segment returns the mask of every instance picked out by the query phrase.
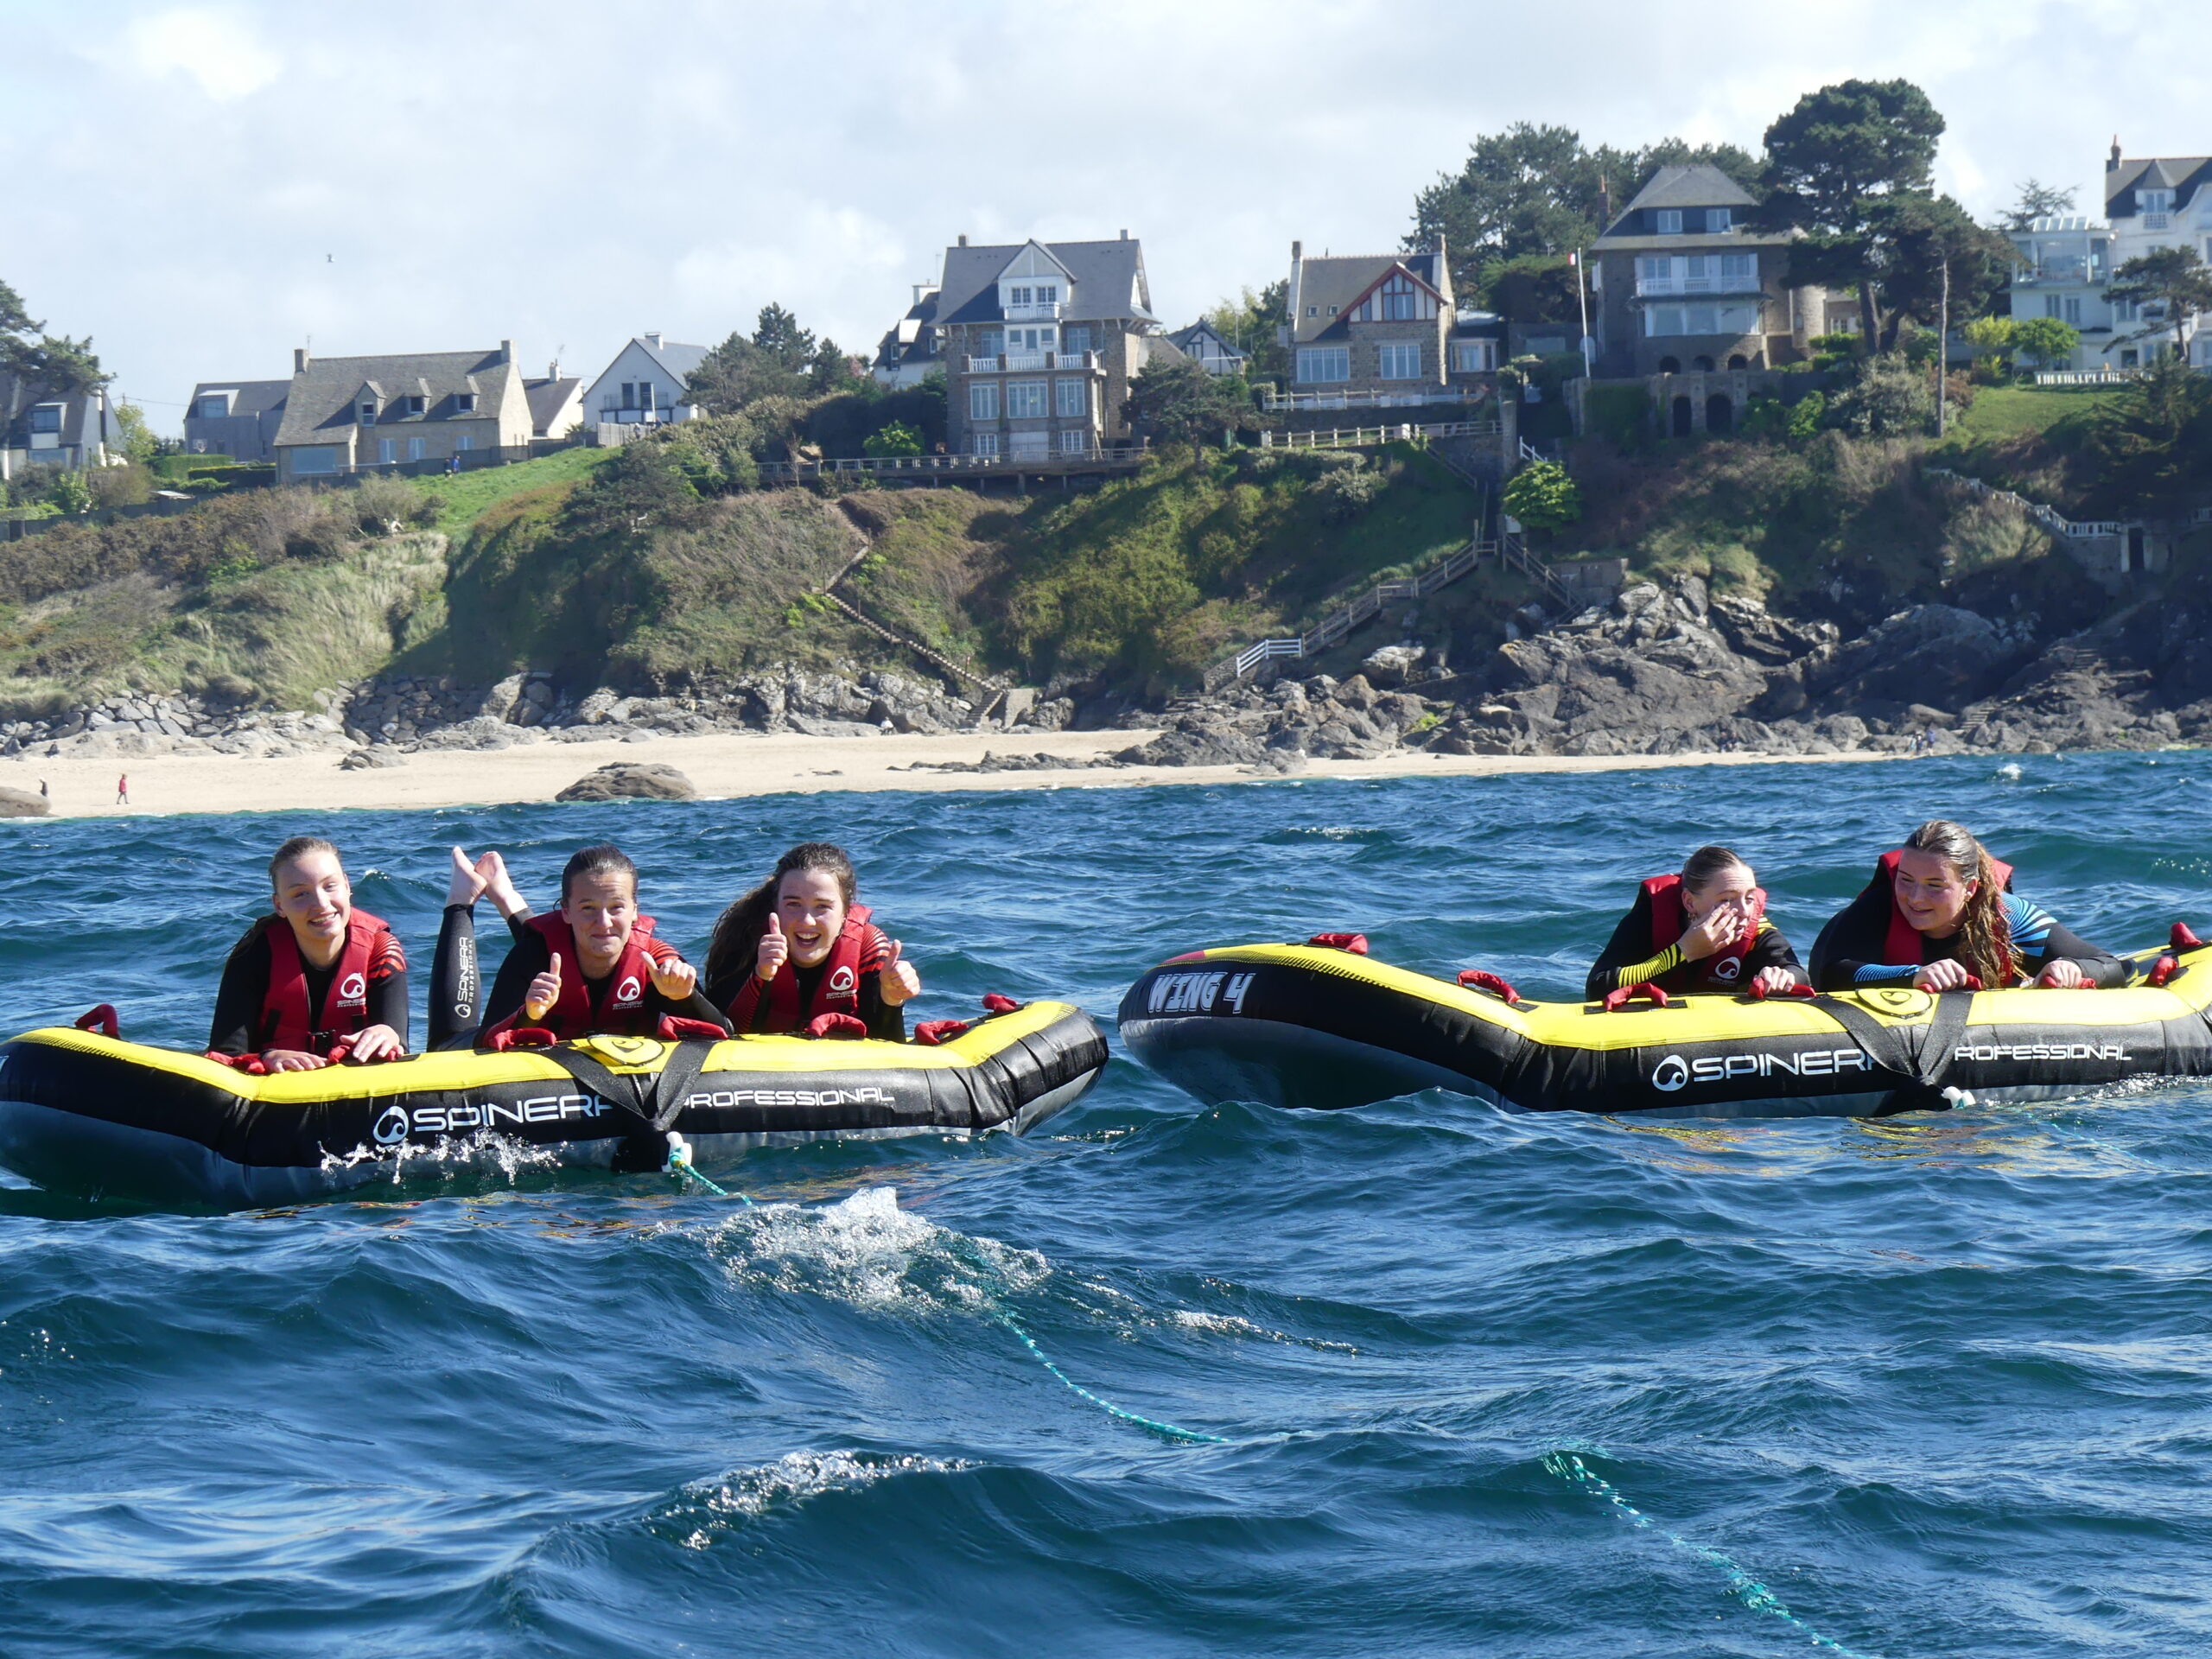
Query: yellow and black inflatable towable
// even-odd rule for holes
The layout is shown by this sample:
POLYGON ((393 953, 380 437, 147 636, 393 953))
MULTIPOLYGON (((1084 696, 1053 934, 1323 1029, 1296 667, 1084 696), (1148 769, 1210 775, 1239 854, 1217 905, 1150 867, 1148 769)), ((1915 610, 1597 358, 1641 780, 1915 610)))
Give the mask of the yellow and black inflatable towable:
MULTIPOLYGON (((1255 944, 1195 952, 1157 966, 1130 988, 1119 1009, 1120 1036, 1141 1062, 1207 1103, 1236 1098, 1295 1108, 1347 1108, 1428 1088, 1444 1088, 1516 1109, 1694 1117, 1882 1115, 1948 1106, 1961 1099, 2018 1101, 2059 1098, 2128 1079, 2212 1076, 2212 946, 2177 950, 2161 986, 2069 990, 2024 988, 1942 993, 1885 988, 1807 999, 1694 995, 1661 1007, 1514 1001, 1330 947, 1255 944)), ((2139 970, 2161 953, 2134 958, 2139 970)))
POLYGON ((1067 1003, 1037 1001, 985 1018, 940 1046, 771 1036, 668 1043, 645 1038, 599 1037, 537 1050, 438 1052, 400 1061, 254 1077, 200 1057, 66 1027, 35 1030, 0 1045, 0 1164, 52 1191, 232 1206, 283 1202, 393 1178, 395 1163, 459 1158, 518 1143, 543 1160, 624 1170, 661 1168, 671 1129, 689 1141, 701 1163, 755 1146, 805 1140, 1031 1128, 1081 1097, 1106 1063, 1106 1042, 1088 1015, 1067 1003))

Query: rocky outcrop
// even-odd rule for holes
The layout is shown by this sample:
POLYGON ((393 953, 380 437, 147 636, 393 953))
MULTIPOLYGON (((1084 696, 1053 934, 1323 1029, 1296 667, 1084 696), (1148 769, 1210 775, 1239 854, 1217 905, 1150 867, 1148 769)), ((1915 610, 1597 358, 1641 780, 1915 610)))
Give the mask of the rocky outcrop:
POLYGON ((49 798, 37 791, 0 786, 0 818, 40 817, 50 816, 49 798))
POLYGON ((596 802, 626 798, 637 798, 690 801, 698 799, 698 791, 685 774, 671 766, 658 763, 613 762, 601 767, 559 791, 555 798, 558 802, 596 802))

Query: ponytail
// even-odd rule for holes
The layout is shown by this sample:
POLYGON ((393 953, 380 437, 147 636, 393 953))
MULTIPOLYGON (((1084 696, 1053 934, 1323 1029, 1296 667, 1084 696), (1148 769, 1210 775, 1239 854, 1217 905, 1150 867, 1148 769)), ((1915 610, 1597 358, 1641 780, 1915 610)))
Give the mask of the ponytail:
POLYGON ((2015 958, 1999 878, 1988 852, 1966 828, 1949 821, 1936 820, 1922 824, 1904 842, 1905 848, 1933 853, 1948 861, 1961 885, 1974 884, 1974 891, 1962 912, 1959 937, 1961 959, 1986 988, 1995 988, 2012 986, 2015 975, 2015 958))
POLYGON ((844 903, 849 907, 856 894, 856 875, 849 856, 839 848, 830 843, 810 842, 792 847, 779 860, 769 878, 740 897, 724 911, 715 925, 705 963, 704 982, 719 984, 728 978, 749 971, 771 914, 775 911, 781 880, 794 871, 820 871, 830 874, 837 882, 844 903))

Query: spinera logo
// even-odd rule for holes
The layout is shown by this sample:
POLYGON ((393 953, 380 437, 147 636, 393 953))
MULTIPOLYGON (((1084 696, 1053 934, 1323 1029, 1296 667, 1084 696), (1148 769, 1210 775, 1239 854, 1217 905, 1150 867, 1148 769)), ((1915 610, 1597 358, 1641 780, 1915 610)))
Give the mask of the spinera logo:
POLYGON ((363 974, 357 972, 346 976, 338 987, 339 1000, 343 1004, 360 1004, 365 1001, 365 982, 363 974))
POLYGON ((1741 958, 1732 957, 1725 958, 1715 964, 1712 970, 1712 976, 1714 979, 1724 982, 1734 980, 1741 974, 1743 965, 1741 958))
POLYGON ((1670 1054, 1663 1058, 1654 1069, 1651 1080, 1654 1087, 1663 1092, 1671 1092, 1680 1090, 1688 1083, 1690 1075, 1689 1067, 1681 1056, 1670 1054))
POLYGON ((830 975, 828 988, 830 994, 842 995, 853 991, 856 983, 856 976, 850 964, 840 964, 830 975))
POLYGON ((616 1000, 620 1004, 634 1004, 642 999, 642 987, 639 979, 634 975, 623 979, 616 988, 616 1000))
POLYGON ((387 1107, 375 1122, 372 1131, 372 1138, 378 1146, 391 1147, 405 1139, 409 1132, 410 1120, 408 1110, 403 1106, 395 1103, 387 1107))

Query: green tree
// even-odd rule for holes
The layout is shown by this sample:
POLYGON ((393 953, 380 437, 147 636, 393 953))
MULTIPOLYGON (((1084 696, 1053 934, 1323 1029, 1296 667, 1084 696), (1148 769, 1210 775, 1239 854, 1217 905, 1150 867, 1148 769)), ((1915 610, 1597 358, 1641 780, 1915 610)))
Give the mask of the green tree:
POLYGON ((921 432, 902 422, 893 420, 868 435, 863 442, 863 453, 869 457, 892 457, 919 455, 925 452, 921 432))
POLYGON ((1578 485, 1564 467, 1551 461, 1534 461, 1522 467, 1508 480, 1502 493, 1505 510, 1526 529, 1541 531, 1554 531, 1580 520, 1584 509, 1578 485))
POLYGON ((2014 324, 2012 343, 2015 350, 2044 369, 2069 359, 2082 340, 2078 329, 2058 317, 2043 316, 2019 320, 2014 324))
POLYGON ((1564 255, 1529 255, 1486 263, 1481 270, 1478 292, 1483 304, 1509 321, 1522 322, 1577 321, 1580 313, 1578 289, 1580 270, 1564 255))
POLYGON ((73 470, 58 470, 48 487, 47 499, 60 513, 72 516, 81 515, 90 511, 95 499, 88 480, 84 472, 73 470))
POLYGON ((1218 440, 1224 432, 1250 421, 1252 408, 1249 385, 1241 376, 1217 376, 1188 360, 1149 365, 1133 381, 1122 417, 1134 430, 1160 443, 1202 443, 1218 440))
POLYGON ((142 466, 149 465, 161 449, 160 441, 154 434, 142 410, 134 404, 124 403, 117 405, 114 415, 122 437, 121 448, 130 461, 142 466))
POLYGON ((2126 261, 2115 274, 2115 280, 2104 292, 2105 300, 2141 307, 2143 326, 2133 334, 2114 339, 2113 345, 2133 344, 2171 330, 2176 357, 2186 355, 2188 320, 2195 314, 2212 311, 2212 270, 2192 245, 2163 247, 2126 261))
POLYGON ((2032 176, 2017 187, 2017 200, 2005 213, 2005 228, 2013 232, 2026 232, 2036 219, 2075 213, 2076 192, 2073 188, 2046 187, 2032 176))
POLYGON ((1929 195, 1932 163, 1945 123, 1920 88, 1902 79, 1885 81, 1847 80, 1807 94, 1765 131, 1767 198, 1752 221, 1761 228, 1797 230, 1804 236, 1792 249, 1792 281, 1857 289, 1865 349, 1871 354, 1885 338, 1878 313, 1877 285, 1891 267, 1891 238, 1908 227, 1897 206, 1901 199, 1929 195))
POLYGON ((63 397, 101 386, 111 378, 103 372, 89 337, 80 340, 44 334, 45 324, 30 317, 19 295, 7 283, 0 281, 0 430, 11 427, 24 408, 37 398, 63 397))
POLYGON ((1935 402, 1929 376, 1910 364, 1902 353, 1892 353, 1862 359, 1857 365, 1854 378, 1828 403, 1829 422, 1855 436, 1871 438, 1915 436, 1927 432, 1935 421, 1935 402))
POLYGON ((1937 327, 1945 311, 1945 270, 1949 276, 1948 314, 1952 324, 1984 315, 2008 283, 2016 257, 2012 245, 2001 235, 1976 222, 1961 205, 1948 196, 1892 198, 1880 205, 1872 216, 1881 232, 1877 245, 1880 265, 1878 290, 1885 318, 1880 348, 1893 348, 1902 321, 1908 317, 1926 327, 1937 327))
POLYGON ((1205 316, 1222 336, 1247 354, 1246 378, 1253 384, 1286 381, 1290 369, 1288 349, 1280 332, 1288 323, 1287 279, 1281 279, 1255 292, 1247 287, 1236 300, 1223 299, 1205 316))
POLYGON ((760 309, 751 337, 735 332, 709 353, 687 380, 686 399, 709 414, 730 414, 765 397, 803 397, 817 389, 836 391, 847 378, 842 353, 801 326, 792 313, 772 301, 760 309))
POLYGON ((802 372, 814 358, 817 342, 812 333, 801 326, 793 314, 772 301, 759 312, 752 344, 793 373, 802 372))
POLYGON ((2195 505, 2212 469, 2212 378, 2170 356, 2132 379, 2120 395, 2102 406, 2086 436, 2085 449, 2093 462, 2099 504, 2112 512, 2171 511, 2195 505))
POLYGON ((2018 349, 2019 321, 2009 317, 1986 316, 1972 319, 1961 330, 1965 341, 1976 351, 1980 359, 2000 374, 2010 372, 2013 352, 2018 349))

